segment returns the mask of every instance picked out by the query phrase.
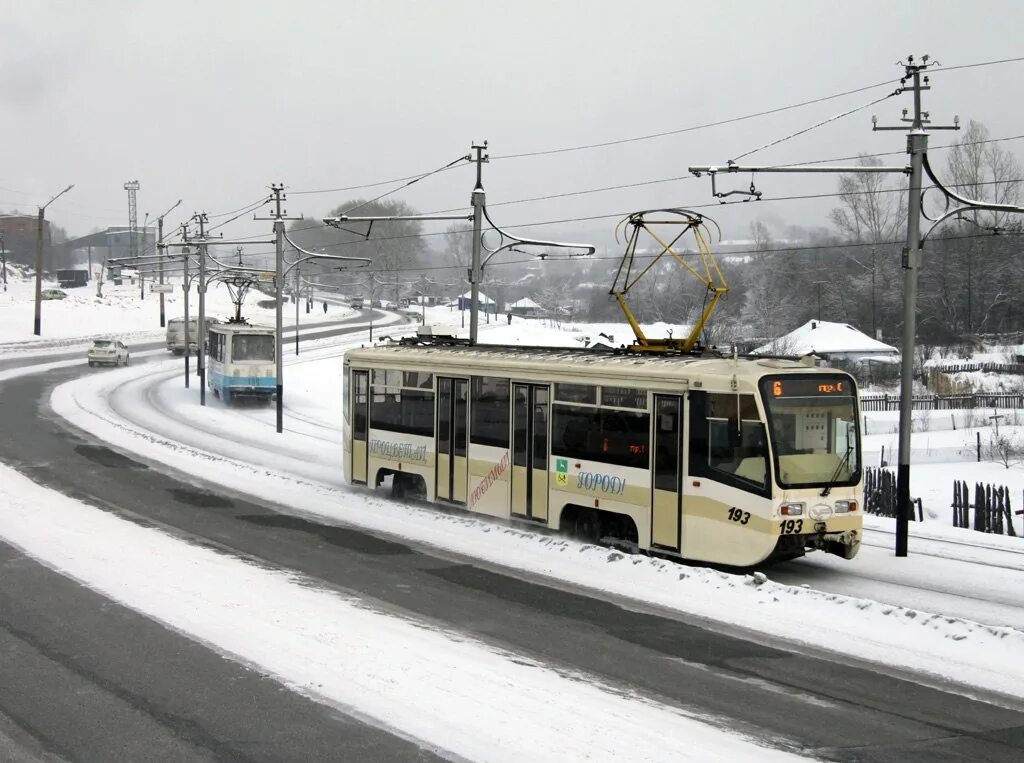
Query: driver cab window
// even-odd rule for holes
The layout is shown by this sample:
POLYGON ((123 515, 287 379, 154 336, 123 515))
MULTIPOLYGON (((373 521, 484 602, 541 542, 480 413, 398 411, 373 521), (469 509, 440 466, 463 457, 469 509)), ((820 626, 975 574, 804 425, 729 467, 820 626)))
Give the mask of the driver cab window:
POLYGON ((759 419, 754 396, 716 393, 690 392, 690 448, 689 471, 692 476, 704 476, 751 492, 768 494, 768 476, 767 440, 763 423, 759 419))

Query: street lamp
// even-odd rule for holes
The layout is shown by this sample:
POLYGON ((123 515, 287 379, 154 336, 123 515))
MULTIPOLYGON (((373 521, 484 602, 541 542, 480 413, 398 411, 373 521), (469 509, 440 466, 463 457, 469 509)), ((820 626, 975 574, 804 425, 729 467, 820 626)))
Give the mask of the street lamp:
POLYGON ((38 209, 37 228, 37 243, 35 276, 34 335, 41 336, 41 284, 43 265, 43 226, 45 209, 58 198, 72 189, 75 184, 71 184, 38 209))

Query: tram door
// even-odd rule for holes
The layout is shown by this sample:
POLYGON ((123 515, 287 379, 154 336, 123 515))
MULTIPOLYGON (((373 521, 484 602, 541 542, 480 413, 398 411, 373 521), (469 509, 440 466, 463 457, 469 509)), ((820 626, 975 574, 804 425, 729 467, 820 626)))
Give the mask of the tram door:
POLYGON ((682 401, 679 395, 656 395, 654 397, 655 416, 654 437, 654 457, 652 519, 652 545, 678 551, 680 547, 681 523, 681 471, 682 401))
POLYGON ((437 497, 442 500, 465 504, 468 478, 468 466, 467 451, 468 429, 467 422, 468 380, 449 377, 438 377, 437 445, 436 474, 437 497))
POLYGON ((368 371, 352 371, 352 442, 351 455, 352 459, 351 472, 353 481, 363 483, 367 482, 367 458, 369 386, 368 371))
POLYGON ((549 387, 544 385, 513 383, 512 490, 512 513, 517 516, 546 521, 548 516, 548 474, 550 449, 548 429, 549 413, 549 387))

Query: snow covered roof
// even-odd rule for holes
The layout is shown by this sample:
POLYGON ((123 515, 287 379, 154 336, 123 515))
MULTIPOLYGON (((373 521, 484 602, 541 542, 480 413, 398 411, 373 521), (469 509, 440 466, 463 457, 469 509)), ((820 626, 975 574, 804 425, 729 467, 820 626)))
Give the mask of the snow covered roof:
MULTIPOLYGON (((478 293, 478 302, 481 304, 494 304, 494 300, 488 298, 482 291, 478 293)), ((461 295, 460 299, 470 300, 472 296, 471 291, 468 291, 462 295, 461 295)))
POLYGON ((510 304, 509 307, 512 308, 540 309, 540 305, 528 297, 524 297, 510 304))
POLYGON ((752 351, 753 354, 782 354, 805 355, 810 353, 823 354, 866 354, 870 355, 899 354, 897 348, 874 339, 848 324, 816 320, 811 320, 793 331, 752 351))

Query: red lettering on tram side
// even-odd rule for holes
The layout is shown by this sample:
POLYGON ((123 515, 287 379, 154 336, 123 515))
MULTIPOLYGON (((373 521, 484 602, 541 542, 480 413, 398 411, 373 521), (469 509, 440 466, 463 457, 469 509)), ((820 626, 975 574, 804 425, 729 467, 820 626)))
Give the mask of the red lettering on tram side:
POLYGON ((470 496, 470 507, 475 506, 482 498, 499 478, 507 469, 510 463, 510 452, 506 451, 500 461, 492 467, 480 483, 472 492, 470 496))

